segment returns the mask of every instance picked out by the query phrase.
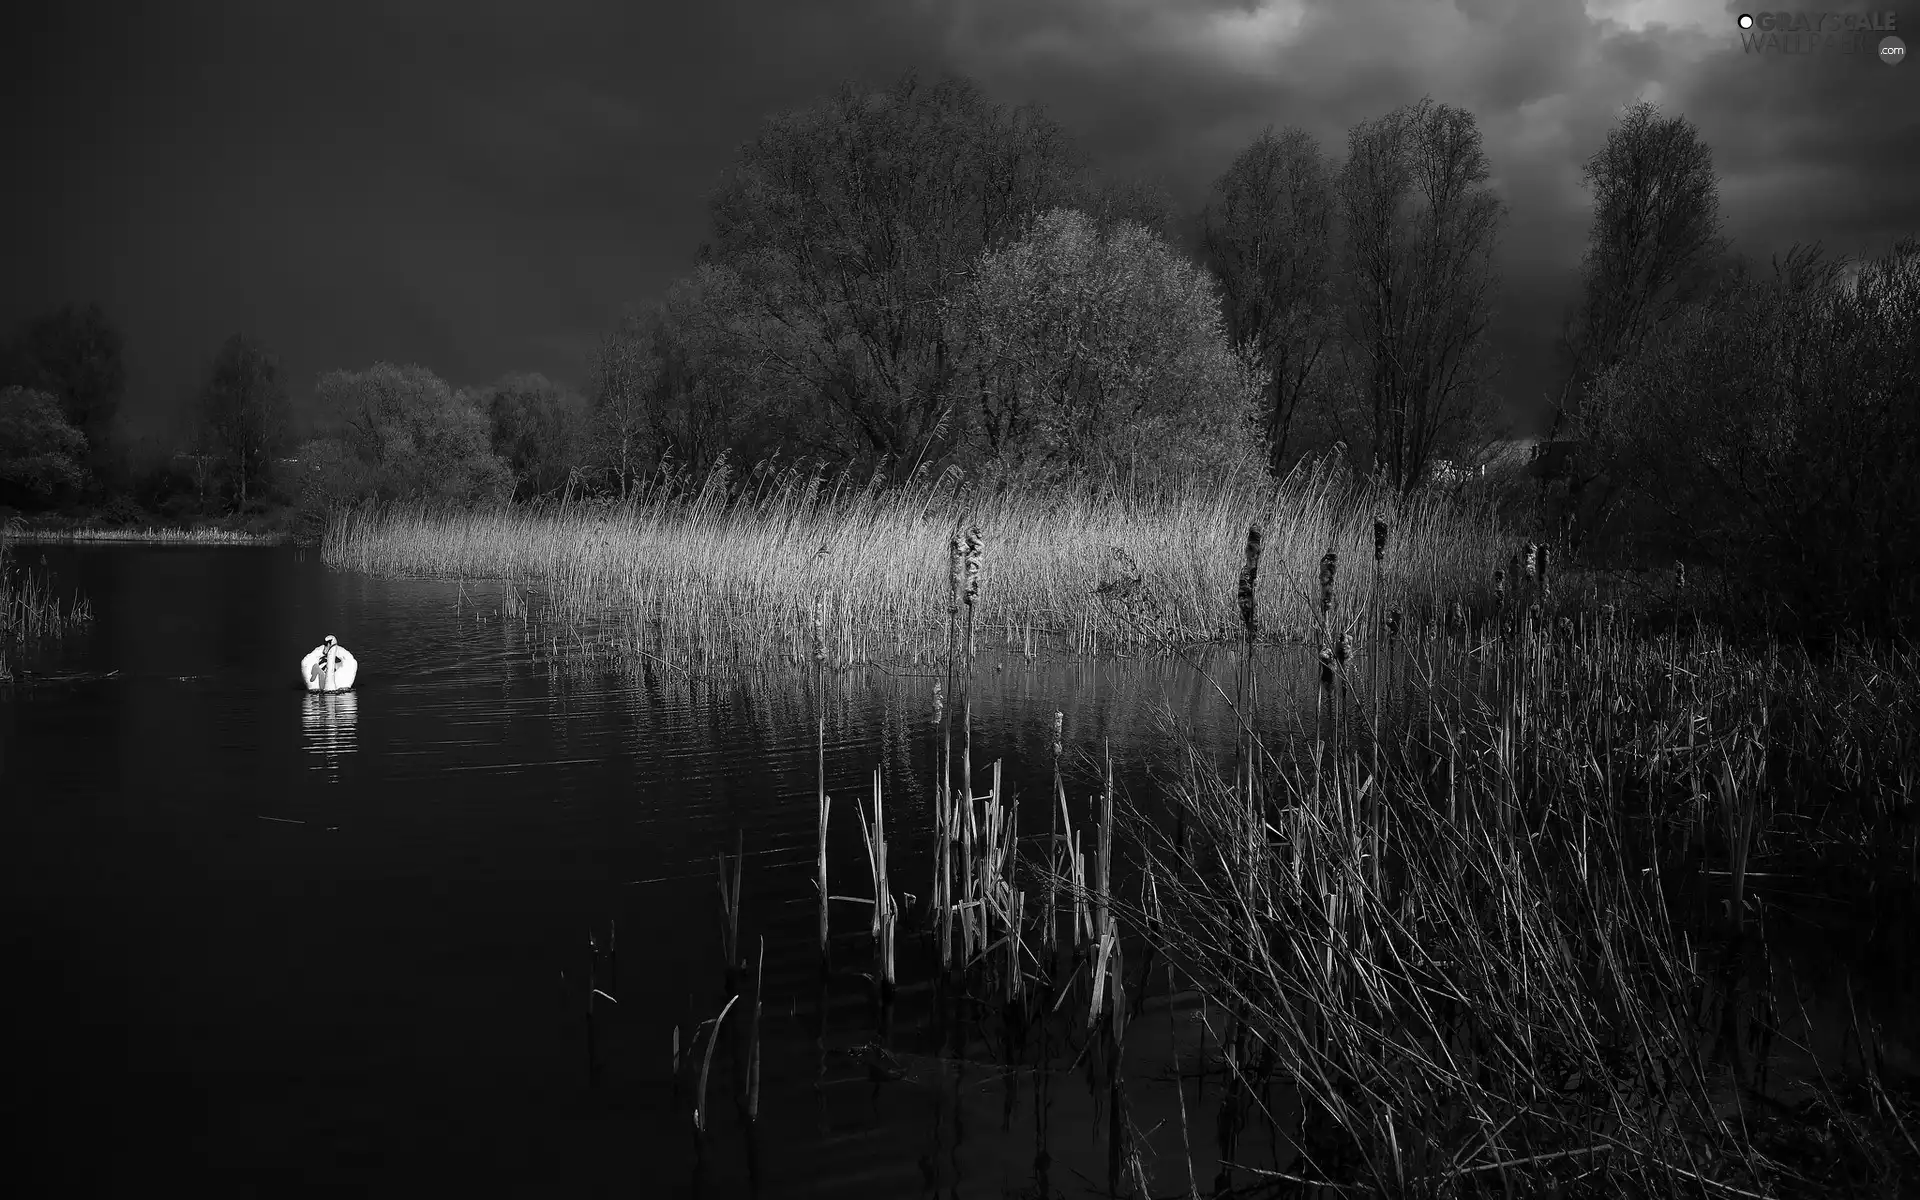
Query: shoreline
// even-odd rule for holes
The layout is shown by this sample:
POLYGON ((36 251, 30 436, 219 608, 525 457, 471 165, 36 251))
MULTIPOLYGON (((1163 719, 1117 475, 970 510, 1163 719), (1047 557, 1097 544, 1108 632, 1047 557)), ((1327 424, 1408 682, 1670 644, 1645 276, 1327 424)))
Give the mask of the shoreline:
POLYGON ((230 527, 213 522, 178 525, 134 523, 106 523, 95 518, 33 519, 17 517, 0 524, 0 539, 25 544, 121 544, 208 546, 238 546, 319 545, 319 536, 304 537, 285 529, 262 530, 230 527))

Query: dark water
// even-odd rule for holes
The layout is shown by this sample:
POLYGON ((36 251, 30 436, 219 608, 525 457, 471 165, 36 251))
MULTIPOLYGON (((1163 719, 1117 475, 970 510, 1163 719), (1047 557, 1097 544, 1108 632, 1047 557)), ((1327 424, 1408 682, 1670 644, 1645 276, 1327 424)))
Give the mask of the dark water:
MULTIPOLYGON (((815 694, 805 673, 774 671, 713 685, 673 673, 563 668, 493 587, 341 575, 292 550, 119 547, 47 548, 53 580, 92 599, 96 625, 33 666, 50 675, 0 701, 0 841, 16 1048, 7 1072, 11 1121, 47 1191, 114 1191, 189 1178, 218 1193, 381 1192, 455 1183, 546 1194, 558 1185, 637 1195, 839 1196, 1105 1194, 1104 1121, 1083 1078, 998 1071, 987 1052, 938 1056, 923 951, 907 937, 893 1027, 882 1030, 860 971, 869 955, 864 913, 838 912, 837 977, 823 989, 813 944, 815 694), (726 1048, 710 1085, 715 1124, 698 1164, 685 1103, 669 1081, 673 1030, 684 1045, 724 1002, 714 855, 746 839, 743 954, 765 945, 763 1096, 751 1138, 737 1112, 726 1048), (354 693, 313 698, 295 682, 299 657, 330 631, 361 658, 354 693), (599 1004, 590 1084, 584 1008, 588 931, 617 926, 617 1005, 599 1004), (881 1039, 900 1052, 901 1077, 875 1081, 858 1050, 881 1039)), ((984 671, 975 712, 976 761, 1007 758, 1010 784, 1041 798, 1056 707, 1081 753, 1109 739, 1132 787, 1171 751, 1162 709, 1214 746, 1230 738, 1226 706, 1207 677, 1179 663, 1030 664, 1014 659, 984 671)), ((851 804, 883 769, 898 888, 925 896, 935 740, 932 676, 907 665, 834 677, 825 687, 827 788, 835 795, 833 891, 869 891, 851 804)), ((1839 1035, 1841 978, 1876 986, 1895 1048, 1913 1044, 1913 921, 1892 927, 1814 903, 1779 929, 1804 931, 1808 1005, 1839 1035)), ((1129 1099, 1154 1157, 1157 1195, 1185 1189, 1178 1110, 1170 1089, 1146 1079, 1129 1099)), ((1128 1045, 1139 1062, 1193 1016, 1161 1010, 1128 1045)), ((1197 1179, 1210 1182, 1211 1112, 1191 1111, 1197 1179)))
MULTIPOLYGON (((780 672, 716 687, 675 676, 559 671, 487 587, 335 574, 293 549, 46 548, 53 580, 92 599, 96 625, 34 666, 47 675, 0 703, 0 783, 10 989, 24 1009, 10 1099, 50 1186, 204 1177, 240 1191, 375 1186, 415 1177, 590 1183, 641 1195, 687 1193, 696 1175, 689 1118, 669 1086, 671 1039, 719 1010, 723 995, 714 854, 745 835, 744 950, 766 937, 764 1079, 755 1150, 763 1195, 995 1194, 1034 1186, 1036 1148, 1032 1087, 978 1064, 910 1059, 908 1077, 876 1085, 849 1050, 877 1036, 865 982, 849 975, 822 993, 813 941, 815 702, 805 676, 780 672), (587 933, 617 923, 617 1005, 599 1004, 596 1085, 589 1086, 583 1017, 587 933), (354 693, 315 698, 296 683, 299 657, 329 631, 361 659, 354 693)), ((834 891, 868 892, 852 807, 884 768, 899 888, 926 895, 934 678, 872 671, 828 682, 827 786, 835 795, 834 891)), ((1046 771, 1053 709, 1065 708, 1070 743, 1110 738, 1130 762, 1160 741, 1153 709, 1165 704, 1208 737, 1226 729, 1213 686, 1190 671, 1129 664, 1032 666, 1020 662, 985 674, 975 715, 975 752, 1046 771)), ((1052 1188, 1070 1194, 1107 1175, 1086 1085, 1056 1087, 1052 1188)), ((751 1181, 722 1063, 709 1101, 720 1113, 701 1182, 714 1194, 745 1193, 751 1181)), ((849 908, 838 919, 848 967, 866 965, 865 916, 849 908)), ((896 1021, 915 1024, 915 992, 905 988, 896 1021)), ((903 947, 902 984, 913 983, 913 950, 903 947)))

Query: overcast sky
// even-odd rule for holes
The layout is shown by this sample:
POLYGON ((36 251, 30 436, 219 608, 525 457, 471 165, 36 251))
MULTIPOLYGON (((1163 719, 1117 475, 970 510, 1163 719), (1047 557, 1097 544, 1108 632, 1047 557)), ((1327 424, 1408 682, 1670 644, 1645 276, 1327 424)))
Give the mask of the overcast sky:
MULTIPOLYGON (((459 385, 532 369, 583 385, 588 349, 621 312, 687 272, 706 228, 705 193, 766 115, 808 104, 848 77, 883 86, 908 69, 970 75, 997 101, 1041 103, 1107 170, 1154 177, 1187 207, 1263 125, 1301 125, 1342 155, 1347 127, 1427 94, 1475 113, 1510 214, 1502 249, 1501 345, 1510 364, 1504 386, 1521 404, 1548 388, 1547 347, 1571 292, 1588 210, 1578 171, 1624 105, 1645 97, 1696 122, 1715 154, 1729 234, 1760 256, 1814 238, 1838 253, 1876 252, 1920 228, 1920 63, 1889 67, 1857 54, 1756 57, 1741 52, 1732 5, 1718 0, 753 0, 340 3, 53 3, 0 18, 6 161, 0 193, 0 322, 69 301, 98 300, 128 338, 130 415, 156 415, 183 393, 227 334, 251 332, 280 351, 297 394, 328 368, 418 361, 459 385)), ((1920 8, 1911 8, 1897 31, 1920 43, 1920 8)))

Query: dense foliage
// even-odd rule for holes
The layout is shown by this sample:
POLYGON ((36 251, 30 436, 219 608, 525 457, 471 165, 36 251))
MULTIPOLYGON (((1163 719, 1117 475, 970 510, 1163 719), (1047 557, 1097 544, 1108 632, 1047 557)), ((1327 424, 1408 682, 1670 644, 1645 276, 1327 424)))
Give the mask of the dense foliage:
POLYGON ((290 505, 316 530, 330 511, 365 501, 519 502, 751 482, 737 464, 799 461, 856 478, 951 474, 1002 489, 1124 481, 1132 493, 1289 469, 1330 452, 1403 494, 1430 488, 1493 500, 1571 562, 1637 567, 1680 556, 1714 572, 1729 613, 1812 634, 1851 623, 1891 632, 1912 619, 1916 500, 1905 470, 1914 448, 1916 288, 1911 243, 1861 267, 1798 250, 1770 277, 1728 251, 1711 153, 1689 121, 1644 103, 1628 107, 1584 166, 1594 210, 1576 298, 1559 343, 1564 374, 1547 441, 1532 457, 1494 436, 1498 367, 1491 350, 1493 259, 1504 216, 1473 115, 1426 99, 1354 125, 1338 162, 1301 129, 1263 130, 1216 179, 1187 247, 1168 197, 1154 185, 1097 175, 1071 137, 1037 108, 998 105, 967 80, 906 78, 877 92, 847 85, 809 106, 769 118, 709 196, 710 234, 691 273, 617 323, 594 353, 581 391, 533 373, 459 389, 417 363, 328 372, 314 387, 315 410, 294 421, 272 349, 238 334, 212 360, 177 429, 142 443, 115 431, 125 376, 119 335, 98 306, 69 306, 26 323, 1 350, 0 504, 180 520, 290 505))

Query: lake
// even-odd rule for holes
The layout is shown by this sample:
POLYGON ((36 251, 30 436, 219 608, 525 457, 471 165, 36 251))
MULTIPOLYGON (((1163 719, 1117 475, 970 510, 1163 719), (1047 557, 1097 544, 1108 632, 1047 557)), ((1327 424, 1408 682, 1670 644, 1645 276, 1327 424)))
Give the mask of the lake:
MULTIPOLYGON (((1105 1194, 1104 1117, 1078 1075, 1000 1070, 985 1038, 936 1008, 913 913, 903 928, 901 994, 886 1029, 861 972, 870 966, 864 910, 836 912, 836 976, 823 986, 814 943, 815 719, 825 703, 827 788, 834 796, 833 891, 870 892, 852 806, 882 769, 897 888, 926 897, 936 741, 934 670, 907 662, 831 674, 819 695, 805 668, 770 669, 716 682, 557 652, 501 584, 371 578, 325 570, 316 554, 290 548, 22 547, 22 559, 93 601, 95 625, 29 665, 42 674, 0 702, 0 803, 19 1049, 8 1098, 49 1188, 129 1190, 157 1179, 198 1178, 217 1190, 379 1189, 484 1181, 532 1190, 580 1184, 640 1194, 884 1195, 1105 1194), (670 1076, 676 1028, 682 1048, 724 1002, 716 859, 739 835, 746 851, 741 947, 751 959, 764 935, 764 1081, 752 1135, 735 1109, 728 1050, 716 1062, 704 1156, 670 1076), (296 663, 327 632, 361 658, 359 686, 332 698, 300 690, 296 663), (616 958, 601 963, 590 1076, 585 1014, 588 940, 613 928, 616 958), (871 1070, 874 1042, 890 1045, 898 1070, 871 1070)), ((1052 661, 986 657, 973 710, 976 765, 1005 756, 1009 785, 1044 800, 1055 709, 1081 757, 1111 740, 1124 785, 1139 791, 1174 750, 1163 710, 1204 747, 1231 747, 1231 714, 1208 674, 1230 681, 1232 662, 1052 661)), ((1838 1021, 1833 983, 1844 965, 1873 990, 1896 1050, 1911 1063, 1914 924, 1805 921, 1809 1004, 1838 1021)), ((1186 1186, 1166 1048, 1195 1015, 1163 1004, 1127 1052, 1143 1075, 1133 1114, 1160 1160, 1153 1174, 1160 1193, 1186 1186)), ((1194 1111, 1195 1175, 1212 1179, 1210 1117, 1194 1111)), ((1070 773, 1077 820, 1096 776, 1083 758, 1070 773)), ((1297 703, 1283 687, 1264 699, 1269 722, 1297 703)))
MULTIPOLYGON (((991 1070, 874 1084, 852 1053, 877 1033, 863 980, 835 978, 823 1039, 813 906, 815 703, 808 671, 773 671, 721 685, 689 680, 674 671, 575 670, 543 650, 529 624, 502 614, 500 585, 365 578, 326 570, 312 551, 124 546, 20 547, 22 560, 92 599, 95 625, 36 662, 42 681, 0 702, 0 792, 4 792, 8 944, 33 1034, 11 1085, 51 1179, 115 1184, 209 1172, 277 1191, 299 1179, 347 1184, 412 1175, 602 1181, 642 1193, 694 1182, 691 1129, 669 1086, 671 1045, 723 1003, 715 855, 745 835, 743 948, 766 936, 764 1081, 757 1135, 764 1194, 860 1196, 1033 1185, 1035 1123, 1006 1109, 1032 1103, 991 1070), (583 1010, 588 931, 616 930, 617 1005, 599 1004, 596 1084, 588 1086, 583 1010), (361 659, 358 687, 337 697, 308 696, 296 682, 298 658, 330 631, 361 659)), ((1129 772, 1165 744, 1153 708, 1167 703, 1206 740, 1231 739, 1226 707, 1195 671, 1153 663, 1031 663, 1015 658, 983 669, 974 715, 977 760, 1008 756, 1009 782, 1045 797, 1053 710, 1064 707, 1069 741, 1084 749, 1110 737, 1129 772)), ((900 888, 925 896, 935 741, 933 674, 907 665, 837 674, 827 681, 827 789, 834 795, 833 890, 871 894, 851 805, 883 767, 900 888)), ((1104 1156, 1070 1110, 1087 1089, 1061 1088, 1055 1187, 1072 1189, 1072 1169, 1104 1182, 1104 1156)), ((722 1141, 703 1169, 718 1194, 748 1186, 737 1144, 722 1141)), ((836 915, 849 973, 869 964, 864 912, 836 915)), ((895 1047, 910 1050, 930 999, 903 986, 895 1047)))

